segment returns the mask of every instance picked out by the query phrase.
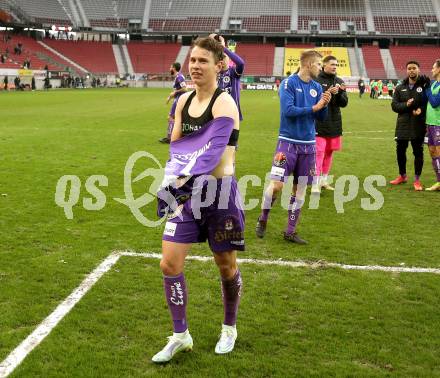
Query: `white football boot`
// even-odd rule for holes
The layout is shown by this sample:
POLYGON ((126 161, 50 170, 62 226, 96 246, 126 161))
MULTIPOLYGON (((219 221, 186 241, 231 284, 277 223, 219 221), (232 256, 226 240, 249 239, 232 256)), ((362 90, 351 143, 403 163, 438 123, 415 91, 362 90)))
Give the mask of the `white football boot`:
POLYGON ((231 326, 225 325, 223 324, 219 340, 216 345, 215 349, 215 353, 218 354, 225 354, 231 352, 234 348, 235 342, 237 338, 237 333, 236 326, 231 326))
POLYGON ((173 335, 168 337, 168 342, 166 346, 162 350, 152 357, 152 361, 156 363, 164 363, 170 361, 176 353, 183 352, 191 351, 193 347, 193 341, 191 335, 187 329, 184 333, 173 333, 173 335))

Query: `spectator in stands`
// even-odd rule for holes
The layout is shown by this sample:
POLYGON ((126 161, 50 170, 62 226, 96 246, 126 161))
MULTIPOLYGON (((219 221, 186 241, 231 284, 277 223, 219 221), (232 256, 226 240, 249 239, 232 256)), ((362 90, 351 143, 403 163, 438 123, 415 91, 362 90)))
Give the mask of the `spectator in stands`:
POLYGON ((1 54, 0 59, 0 60, 3 65, 6 61, 6 58, 4 54, 1 54))
POLYGON ((426 89, 425 94, 428 101, 426 121, 427 125, 428 146, 432 161, 432 165, 436 174, 437 182, 425 190, 430 191, 440 191, 440 59, 437 59, 432 68, 432 75, 434 79, 433 83, 426 89))
POLYGON ((365 91, 365 83, 362 77, 361 76, 358 82, 359 96, 359 98, 363 98, 362 97, 365 91))
POLYGON ((187 88, 186 87, 185 77, 180 72, 181 68, 181 64, 175 61, 170 67, 170 73, 174 79, 173 90, 169 95, 166 101, 167 105, 172 98, 173 102, 168 116, 168 121, 167 136, 159 140, 159 142, 164 143, 170 143, 172 131, 174 126, 175 112, 178 100, 181 95, 186 92, 187 88))
POLYGON ((406 64, 407 78, 395 89, 391 106, 393 111, 398 113, 395 133, 397 161, 400 175, 389 183, 395 185, 401 184, 407 182, 406 167, 406 151, 410 142, 412 147, 414 158, 414 179, 413 186, 416 191, 424 190, 419 178, 422 172, 424 159, 423 154, 423 142, 426 131, 425 121, 426 115, 426 100, 424 99, 423 90, 429 83, 429 79, 425 76, 420 75, 419 63, 416 61, 410 61, 406 64))
POLYGON ((293 176, 294 183, 288 209, 288 220, 287 227, 284 233, 284 240, 299 244, 308 244, 305 240, 299 237, 296 231, 302 207, 305 201, 307 185, 311 184, 315 174, 316 134, 315 123, 316 119, 324 120, 327 115, 327 108, 332 96, 329 90, 323 92, 322 87, 316 80, 322 68, 321 54, 314 50, 304 50, 300 58, 300 72, 290 76, 282 81, 279 94, 280 102, 280 129, 275 153, 272 162, 271 181, 264 193, 262 211, 257 221, 256 232, 257 237, 263 238, 266 232, 267 223, 270 211, 276 199, 282 191, 283 187, 289 176, 293 176))
POLYGON ((322 188, 333 191, 335 189, 328 183, 328 175, 331 167, 334 151, 338 151, 341 149, 342 135, 342 118, 340 108, 348 106, 348 98, 344 81, 337 76, 337 72, 338 62, 336 57, 330 55, 323 58, 323 69, 317 78, 316 81, 322 85, 323 92, 329 91, 332 95, 330 103, 328 105, 328 114, 324 120, 316 119, 316 181, 312 187, 312 193, 319 193, 322 188))
POLYGON ((218 78, 218 87, 231 95, 237 105, 239 111, 240 121, 244 120, 243 119, 240 107, 240 94, 241 86, 240 79, 244 71, 244 62, 242 58, 227 48, 226 49, 225 39, 221 36, 217 34, 211 34, 210 37, 213 38, 221 43, 224 49, 225 57, 223 61, 223 66, 218 78), (235 65, 229 65, 231 60, 235 65))

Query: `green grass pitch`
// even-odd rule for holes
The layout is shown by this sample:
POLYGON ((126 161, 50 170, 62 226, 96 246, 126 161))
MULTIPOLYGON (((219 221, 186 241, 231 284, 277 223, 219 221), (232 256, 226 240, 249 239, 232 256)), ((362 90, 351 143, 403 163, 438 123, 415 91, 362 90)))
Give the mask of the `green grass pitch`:
MULTIPOLYGON (((215 356, 214 348, 222 320, 222 308, 218 273, 213 263, 188 262, 186 270, 189 293, 188 321, 194 340, 194 352, 180 355, 167 366, 154 366, 149 359, 162 347, 171 331, 171 322, 164 298, 158 261, 136 257, 122 257, 14 372, 13 377, 96 377, 195 376, 199 377, 374 376, 419 377, 440 376, 440 276, 429 274, 345 271, 332 268, 291 268, 271 266, 242 265, 244 289, 238 320, 239 337, 234 352, 227 356, 215 356)), ((113 250, 160 252, 162 227, 149 228, 139 224, 127 207, 112 198, 124 198, 124 167, 129 156, 136 151, 147 151, 165 163, 169 146, 157 143, 166 132, 166 118, 169 108, 165 103, 168 90, 138 89, 0 93, 0 363, 113 250), (57 181, 62 175, 77 175, 82 183, 78 204, 73 207, 73 219, 69 221, 54 200, 57 181), (106 205, 101 211, 88 211, 82 205, 83 198, 91 196, 85 189, 85 182, 90 175, 106 175, 109 185, 101 188, 106 198, 106 205)), ((395 114, 391 111, 389 102, 351 96, 349 106, 343 110, 344 132, 343 150, 335 155, 332 172, 335 176, 354 175, 360 179, 360 189, 356 199, 344 205, 344 214, 336 213, 332 193, 322 193, 319 210, 304 209, 298 232, 310 243, 306 246, 291 245, 280 236, 287 222, 287 213, 278 203, 271 214, 266 239, 257 239, 253 233, 259 208, 246 212, 246 250, 240 257, 264 259, 319 261, 364 265, 439 267, 438 226, 435 222, 440 204, 438 193, 414 192, 411 183, 397 187, 377 187, 385 199, 381 209, 372 212, 361 208, 361 198, 370 198, 361 185, 369 175, 383 175, 388 181, 397 175, 394 136, 395 114)), ((237 178, 253 173, 263 179, 270 168, 278 131, 279 107, 275 92, 242 92, 243 116, 236 167, 237 178)), ((427 151, 422 182, 430 185, 436 180, 427 151)), ((145 192, 150 183, 147 179, 132 185, 136 197, 145 192)), ((261 199, 262 187, 248 186, 246 198, 261 199)), ((193 246, 192 254, 210 256, 207 243, 193 246)), ((155 207, 151 204, 142 210, 150 219, 154 219, 155 207)), ((408 149, 408 175, 413 177, 412 154, 408 149)), ((145 169, 140 160, 135 169, 137 174, 145 169)))

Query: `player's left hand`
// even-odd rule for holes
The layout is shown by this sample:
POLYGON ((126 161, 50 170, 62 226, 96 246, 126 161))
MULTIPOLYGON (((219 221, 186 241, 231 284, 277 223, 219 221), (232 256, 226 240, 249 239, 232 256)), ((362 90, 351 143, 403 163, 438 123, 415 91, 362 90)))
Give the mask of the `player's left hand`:
POLYGON ((421 114, 422 112, 421 108, 417 108, 416 110, 412 110, 414 111, 412 112, 414 116, 417 116, 421 114))
POLYGON ((346 90, 346 86, 345 83, 343 83, 339 85, 339 90, 344 91, 346 90))

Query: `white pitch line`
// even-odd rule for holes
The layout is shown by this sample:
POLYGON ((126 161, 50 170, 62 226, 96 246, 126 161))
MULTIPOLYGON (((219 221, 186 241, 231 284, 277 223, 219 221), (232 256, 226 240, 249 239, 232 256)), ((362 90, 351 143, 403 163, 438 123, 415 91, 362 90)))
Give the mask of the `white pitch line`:
MULTIPOLYGON (((96 268, 92 271, 74 291, 45 319, 38 326, 25 340, 12 351, 0 365, 0 378, 5 378, 14 371, 17 366, 26 358, 28 354, 42 342, 58 324, 73 308, 80 300, 93 286, 99 279, 115 265, 121 256, 139 257, 157 259, 161 259, 161 254, 155 253, 141 253, 129 251, 114 251, 96 268)), ((351 265, 335 263, 330 263, 323 261, 312 262, 296 261, 274 260, 242 259, 237 259, 238 264, 273 265, 294 268, 302 267, 317 268, 339 268, 347 270, 374 271, 409 273, 423 273, 440 274, 440 268, 400 267, 375 265, 371 266, 351 265)), ((188 256, 187 259, 195 261, 208 262, 213 260, 213 256, 188 256)))
POLYGON ((112 253, 96 268, 92 271, 74 291, 45 319, 40 324, 25 340, 12 351, 0 365, 0 378, 7 377, 26 357, 31 351, 41 343, 64 317, 79 301, 90 289, 120 258, 120 254, 116 253, 112 253))
MULTIPOLYGON (((272 260, 244 259, 238 258, 237 263, 245 264, 266 265, 286 266, 292 268, 305 267, 314 268, 321 267, 340 268, 346 270, 375 271, 391 272, 414 273, 423 273, 440 274, 440 268, 405 267, 372 265, 353 265, 327 262, 323 261, 311 262, 300 261, 272 260)), ((122 256, 127 256, 160 259, 162 254, 152 253, 140 253, 129 251, 117 251, 122 256)), ((188 255, 186 259, 204 262, 212 261, 213 257, 201 256, 194 256, 188 255)))

